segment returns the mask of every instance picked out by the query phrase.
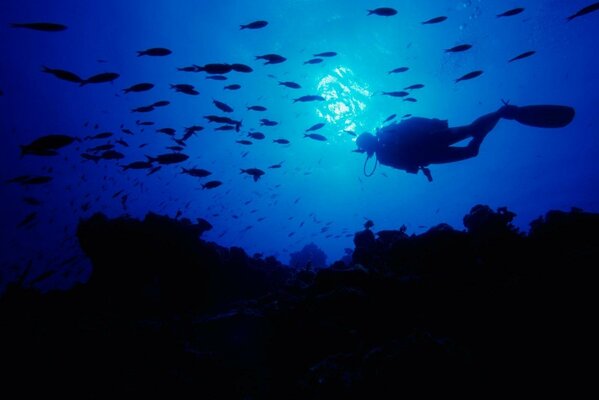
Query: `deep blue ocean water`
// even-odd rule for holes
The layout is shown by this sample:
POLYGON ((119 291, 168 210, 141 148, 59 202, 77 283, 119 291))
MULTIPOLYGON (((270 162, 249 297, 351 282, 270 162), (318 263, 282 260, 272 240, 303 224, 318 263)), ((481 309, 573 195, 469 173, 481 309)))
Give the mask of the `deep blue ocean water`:
POLYGON ((526 231, 530 222, 550 209, 599 211, 599 58, 598 54, 599 11, 567 22, 565 18, 589 4, 590 0, 482 1, 432 0, 416 2, 355 0, 149 1, 4 0, 0 5, 0 136, 0 199, 2 287, 30 264, 35 274, 58 269, 51 284, 60 288, 85 279, 90 270, 74 236, 78 220, 100 211, 114 218, 125 214, 141 218, 148 212, 207 220, 215 227, 202 238, 226 246, 240 246, 248 252, 274 256, 287 263, 290 255, 312 241, 325 251, 330 263, 342 257, 367 219, 374 221, 374 230, 396 229, 405 224, 408 233, 420 233, 443 221, 462 230, 462 217, 478 202, 495 208, 505 206, 517 214, 515 224, 526 231), (552 130, 524 126, 512 121, 501 121, 486 139, 477 158, 451 164, 430 166, 435 181, 380 165, 370 179, 363 175, 364 155, 355 153, 355 137, 343 131, 375 132, 391 114, 447 119, 450 126, 463 125, 502 106, 501 98, 516 105, 561 104, 576 108, 576 118, 568 127, 552 130), (186 142, 184 163, 167 165, 148 177, 147 170, 121 170, 120 165, 164 153, 176 142, 156 129, 175 128, 177 139, 192 124, 206 128, 186 142), (110 131, 115 135, 105 140, 84 140, 61 149, 58 156, 21 156, 19 147, 49 133, 84 137, 110 131), (206 73, 179 72, 176 68, 211 63, 242 63, 254 69, 251 73, 230 72, 226 81, 209 80, 206 73), (121 75, 113 82, 81 86, 42 72, 42 66, 72 71, 85 78, 106 71, 121 75), (223 101, 235 110, 227 116, 243 122, 240 131, 214 131, 219 125, 206 121, 205 115, 224 115, 211 101, 223 101), (86 161, 80 156, 87 148, 112 143, 126 158, 119 160, 86 161), (11 28, 10 23, 53 22, 69 26, 62 32, 48 32, 11 28), (46 175, 54 178, 47 184, 25 186, 4 181, 23 175, 46 175), (426 85, 411 92, 417 103, 382 95, 382 91, 397 91, 414 84, 426 85), (136 57, 137 51, 155 47, 169 48, 173 53, 164 57, 136 57), (317 132, 329 139, 324 142, 302 137, 305 130, 321 121, 327 124, 317 132), (393 17, 367 16, 367 8, 394 7, 399 13, 393 17), (286 62, 266 66, 254 56, 271 53, 283 55, 286 62), (140 82, 151 82, 156 86, 148 92, 123 94, 123 89, 140 82), (181 174, 181 167, 208 169, 213 175, 200 179, 181 174), (165 99, 171 103, 148 113, 135 113, 130 110, 165 99), (173 91, 170 84, 192 84, 201 94, 194 96, 173 91), (252 131, 263 132, 267 137, 250 145, 238 144, 252 131), (303 64, 315 54, 330 51, 338 53, 318 64, 303 64), (238 26, 258 20, 269 21, 264 29, 240 30, 238 26), (239 169, 261 168, 266 174, 256 182, 239 169), (473 70, 485 71, 480 77, 455 84, 456 79, 473 70), (466 42, 474 47, 462 53, 447 53, 443 50, 466 42), (324 102, 292 102, 302 95, 323 95, 324 102), (499 19, 495 15, 520 6, 526 9, 520 14, 499 19), (208 180, 220 180, 223 185, 211 190, 200 188, 208 180), (303 87, 296 90, 279 85, 278 81, 295 81, 303 87), (508 64, 511 58, 529 50, 537 54, 508 64), (446 15, 447 21, 423 26, 422 21, 446 15), (259 126, 261 117, 279 122, 275 127, 259 126), (265 106, 266 112, 247 111, 251 105, 265 106), (407 66, 405 73, 387 74, 391 69, 407 66), (279 137, 291 141, 288 146, 271 142, 279 137), (236 92, 222 89, 229 84, 242 85, 236 92), (25 196, 40 200, 40 205, 26 204, 25 196), (138 126, 137 120, 155 122, 154 126, 138 126), (32 222, 19 226, 33 212, 32 222), (282 161, 281 169, 267 168, 282 161), (115 142, 122 138, 129 147, 115 142))

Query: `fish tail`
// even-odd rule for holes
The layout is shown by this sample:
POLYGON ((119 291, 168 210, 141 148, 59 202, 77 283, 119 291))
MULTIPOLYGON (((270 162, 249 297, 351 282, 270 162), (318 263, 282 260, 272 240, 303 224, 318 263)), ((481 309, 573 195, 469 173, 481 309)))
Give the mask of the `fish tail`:
POLYGON ((372 10, 368 10, 367 9, 368 13, 367 15, 371 15, 375 12, 372 10))
POLYGON ((145 55, 145 51, 137 51, 137 57, 139 57, 145 55))
POLYGON ((304 133, 304 138, 307 137, 309 137, 309 134, 304 133))
POLYGON ((247 28, 247 26, 245 25, 240 25, 240 30, 243 30, 247 28))
POLYGON ((246 170, 244 169, 240 169, 240 174, 246 173, 246 170))
POLYGON ((260 176, 256 175, 253 175, 253 179, 255 183, 256 182, 259 180, 260 176))
POLYGON ((157 158, 149 156, 150 155, 145 155, 145 156, 148 160, 150 162, 154 162, 158 159, 157 158))
POLYGON ((567 20, 566 18, 567 22, 568 22, 574 19, 574 17, 575 19, 577 15, 575 14, 576 15, 572 15, 568 17, 567 16, 567 20))

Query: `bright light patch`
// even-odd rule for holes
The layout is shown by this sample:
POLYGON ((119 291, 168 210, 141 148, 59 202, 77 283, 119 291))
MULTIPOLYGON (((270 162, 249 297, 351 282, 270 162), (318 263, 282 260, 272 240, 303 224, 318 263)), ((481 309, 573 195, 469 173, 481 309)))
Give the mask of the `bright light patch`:
POLYGON ((337 67, 330 74, 320 79, 317 88, 319 92, 327 101, 323 106, 318 107, 316 111, 318 116, 324 119, 329 123, 338 125, 341 130, 355 130, 357 126, 356 121, 360 113, 365 110, 368 100, 372 94, 369 90, 366 85, 356 80, 353 73, 349 68, 343 67, 337 67))

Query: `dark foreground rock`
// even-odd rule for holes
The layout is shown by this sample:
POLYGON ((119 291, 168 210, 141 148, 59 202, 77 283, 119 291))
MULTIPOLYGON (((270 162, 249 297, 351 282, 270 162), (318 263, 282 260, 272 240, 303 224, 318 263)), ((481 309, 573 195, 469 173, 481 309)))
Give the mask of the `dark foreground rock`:
POLYGON ((477 206, 464 218, 465 232, 442 224, 417 237, 402 230, 373 232, 368 228, 356 234, 352 264, 339 262, 324 270, 291 270, 273 259, 250 258, 240 249, 227 249, 199 240, 203 226, 152 215, 141 221, 120 218, 112 221, 99 214, 80 224, 78 234, 82 248, 94 263, 90 281, 69 291, 43 294, 13 286, 0 301, 1 340, 0 350, 5 390, 12 385, 23 394, 34 391, 86 398, 126 395, 183 398, 238 399, 382 399, 456 393, 486 398, 498 394, 551 391, 559 387, 580 388, 586 379, 584 357, 594 346, 594 305, 598 303, 593 272, 599 264, 599 215, 575 210, 569 213, 553 211, 533 223, 528 236, 511 226, 512 212, 477 206))

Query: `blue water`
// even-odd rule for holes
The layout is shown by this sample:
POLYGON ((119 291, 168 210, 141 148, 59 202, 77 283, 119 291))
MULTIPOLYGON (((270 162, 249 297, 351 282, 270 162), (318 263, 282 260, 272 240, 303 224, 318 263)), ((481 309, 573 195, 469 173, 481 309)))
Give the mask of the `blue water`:
POLYGON ((77 221, 99 211, 113 217, 126 214, 141 218, 148 212, 208 220, 215 227, 203 237, 224 246, 241 246, 250 254, 274 255, 286 263, 290 253, 313 241, 328 254, 329 263, 339 259, 352 244, 352 234, 371 218, 377 230, 407 227, 408 233, 419 233, 442 221, 462 230, 462 218, 476 203, 507 207, 518 215, 514 223, 526 231, 530 221, 551 209, 599 211, 599 150, 597 106, 599 102, 599 62, 596 40, 599 35, 599 12, 567 22, 565 18, 588 4, 590 0, 497 2, 468 0, 388 1, 297 0, 150 1, 4 0, 0 5, 0 136, 0 177, 2 181, 21 175, 52 175, 54 181, 38 186, 0 185, 0 200, 2 284, 12 280, 30 263, 36 273, 58 268, 52 284, 60 288, 85 279, 90 270, 75 238, 77 221), (528 127, 512 121, 501 121, 483 143, 479 157, 453 164, 430 166, 435 181, 380 165, 371 178, 363 176, 364 155, 355 153, 355 138, 343 131, 374 132, 390 114, 447 119, 450 126, 464 125, 500 107, 502 98, 517 104, 563 104, 576 108, 576 119, 566 128, 551 130, 528 127), (190 139, 184 153, 191 157, 185 163, 168 166, 148 177, 145 170, 122 171, 119 165, 163 153, 175 142, 155 129, 173 127, 181 137, 184 127, 200 124, 206 129, 190 139), (19 146, 51 132, 83 137, 106 131, 115 132, 114 138, 72 144, 53 157, 20 156, 19 146), (218 63, 243 63, 255 69, 251 74, 229 73, 227 81, 207 81, 205 73, 178 72, 177 67, 218 63), (103 71, 121 74, 113 83, 78 85, 41 72, 42 65, 76 72, 85 78, 103 71), (243 120, 242 132, 218 131, 202 117, 209 114, 224 115, 211 103, 214 98, 236 109, 231 118, 243 120), (103 160, 96 164, 79 157, 87 148, 124 139, 130 147, 116 146, 127 157, 119 161, 103 160), (10 28, 10 22, 55 22, 69 26, 63 33, 10 28), (381 95, 381 91, 397 91, 419 82, 426 86, 413 92, 416 104, 381 95), (163 46, 174 51, 167 57, 136 57, 137 50, 163 46), (328 138, 325 143, 302 137, 305 130, 320 121, 327 124, 318 132, 328 138), (206 168, 213 174, 201 180, 180 173, 180 166, 206 168), (131 113, 131 109, 165 99, 172 103, 147 114, 131 113), (172 91, 168 84, 192 83, 201 95, 190 96, 172 91), (252 130, 266 133, 266 139, 245 147, 237 143, 252 130), (122 89, 141 82, 152 82, 157 86, 148 92, 123 94, 122 89), (283 64, 265 65, 253 56, 274 53, 288 58, 283 64), (332 50, 339 54, 317 65, 304 64, 313 54, 332 50), (386 6, 399 10, 394 17, 367 16, 366 10, 386 6), (317 93, 328 99, 323 103, 292 103, 294 98, 317 93), (239 25, 265 19, 270 25, 260 30, 239 30, 239 25), (261 168, 267 173, 256 183, 240 168, 261 168), (513 17, 496 18, 496 14, 521 5, 526 11, 513 17), (483 76, 456 84, 454 80, 473 70, 484 70, 483 76), (443 50, 466 42, 474 47, 463 53, 447 54, 443 50), (27 215, 37 210, 37 217, 32 226, 15 228, 27 215), (214 178, 224 183, 216 189, 202 190, 200 184, 214 178), (303 88, 297 91, 276 84, 278 80, 299 82, 303 88), (419 23, 442 14, 449 20, 433 26, 419 23), (534 56, 508 64, 508 60, 528 50, 537 51, 534 56), (280 122, 276 127, 259 127, 260 117, 280 122), (22 199, 27 196, 43 201, 38 207, 25 204, 22 199), (409 72, 389 75, 387 70, 407 65, 409 72), (262 113, 245 110, 250 104, 269 108, 262 113), (142 129, 135 120, 155 121, 156 125, 142 129), (291 145, 272 144, 274 138, 287 138, 291 145), (239 91, 223 90, 224 85, 241 84, 239 91), (121 124, 135 133, 131 136, 120 133, 121 124), (266 167, 284 161, 280 170, 266 167))

